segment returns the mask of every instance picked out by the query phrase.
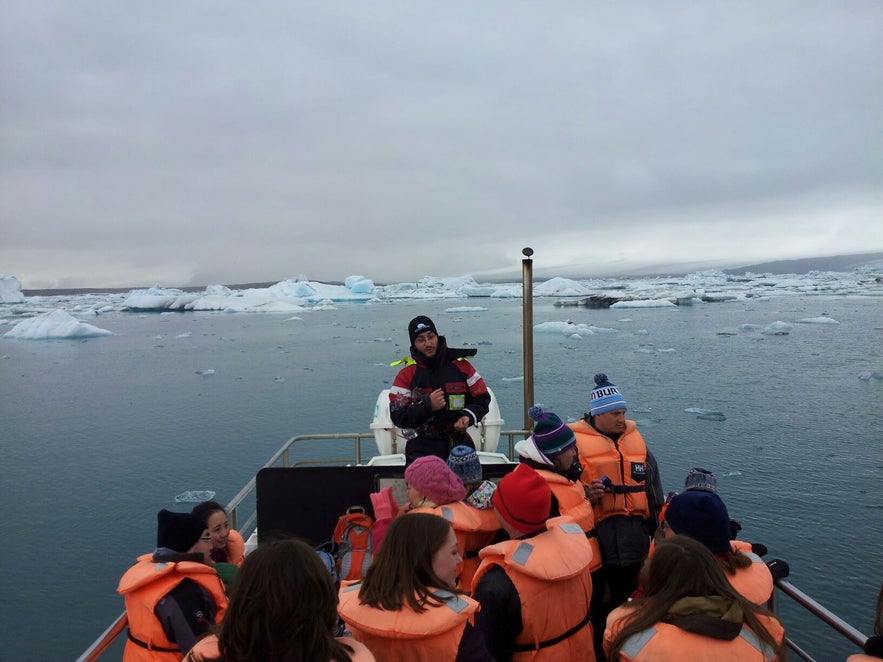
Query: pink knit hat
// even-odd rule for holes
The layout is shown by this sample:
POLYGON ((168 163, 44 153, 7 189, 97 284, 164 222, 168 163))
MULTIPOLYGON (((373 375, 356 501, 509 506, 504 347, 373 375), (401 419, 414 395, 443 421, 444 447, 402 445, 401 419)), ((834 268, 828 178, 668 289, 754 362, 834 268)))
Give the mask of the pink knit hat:
POLYGON ((409 486, 413 487, 427 498, 438 505, 442 505, 462 500, 466 495, 465 487, 459 478, 448 466, 444 460, 436 456, 424 456, 415 460, 405 471, 405 479, 409 486))

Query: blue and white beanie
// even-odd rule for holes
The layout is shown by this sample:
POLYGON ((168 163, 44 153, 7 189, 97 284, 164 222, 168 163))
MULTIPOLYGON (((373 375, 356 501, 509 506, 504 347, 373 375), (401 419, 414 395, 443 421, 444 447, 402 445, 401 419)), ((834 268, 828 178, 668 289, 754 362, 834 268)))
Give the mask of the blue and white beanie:
POLYGON ((596 386, 591 392, 591 402, 590 415, 594 416, 612 411, 628 409, 626 403, 618 387, 608 381, 607 375, 600 373, 593 376, 596 386))

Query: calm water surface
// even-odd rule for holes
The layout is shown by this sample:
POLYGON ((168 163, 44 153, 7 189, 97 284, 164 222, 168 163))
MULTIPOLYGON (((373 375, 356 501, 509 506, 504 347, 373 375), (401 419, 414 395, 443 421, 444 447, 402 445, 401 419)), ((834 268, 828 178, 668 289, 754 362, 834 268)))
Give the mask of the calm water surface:
MULTIPOLYGON (((155 541, 155 514, 161 508, 185 510, 173 497, 187 490, 214 490, 219 501, 228 502, 285 440, 294 434, 368 431, 377 394, 396 374, 389 362, 407 353, 406 323, 415 314, 430 314, 452 346, 478 345, 475 365, 498 395, 506 430, 522 427, 521 302, 474 299, 345 305, 298 315, 199 313, 140 315, 110 312, 93 322, 117 335, 84 341, 0 341, 0 437, 3 451, 2 524, 10 539, 1 550, 3 659, 71 659, 85 649, 124 607, 115 584, 137 555, 151 550, 155 541), (487 308, 476 312, 444 312, 463 305, 487 308)), ((784 297, 666 309, 598 310, 554 307, 551 301, 536 301, 534 323, 566 320, 619 330, 615 333, 574 338, 545 333, 535 335, 535 399, 563 417, 577 418, 585 411, 594 373, 603 370, 620 389, 659 463, 666 490, 681 489, 686 469, 697 465, 713 469, 732 516, 743 523, 742 538, 762 542, 791 565, 793 583, 869 634, 876 594, 883 579, 883 382, 858 375, 883 369, 883 304, 874 298, 784 297), (817 317, 825 312, 841 324, 795 324, 788 336, 767 336, 738 326, 817 317), (722 412, 726 421, 700 420, 688 407, 722 412)), ((794 637, 821 660, 843 659, 853 648, 786 604, 782 614, 794 637)))

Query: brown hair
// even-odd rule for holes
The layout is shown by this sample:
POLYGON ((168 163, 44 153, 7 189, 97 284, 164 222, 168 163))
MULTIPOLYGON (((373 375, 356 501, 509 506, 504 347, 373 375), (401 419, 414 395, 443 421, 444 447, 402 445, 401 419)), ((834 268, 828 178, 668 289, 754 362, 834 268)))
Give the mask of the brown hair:
POLYGON ((330 574, 312 547, 300 540, 284 539, 264 543, 247 555, 237 575, 231 599, 218 634, 219 660, 225 662, 257 662, 270 659, 298 662, 313 662, 317 660, 333 660, 337 662, 351 662, 351 649, 335 639, 334 634, 338 623, 336 587, 330 574))
POLYGON ((723 554, 714 555, 726 573, 730 575, 736 575, 738 570, 750 567, 753 563, 750 557, 740 551, 734 551, 723 554))
POLYGON ((664 619, 675 602, 686 596, 721 596, 738 603, 742 610, 743 622, 757 635, 760 640, 774 651, 777 660, 786 660, 786 649, 783 643, 778 642, 766 628, 758 616, 773 616, 770 612, 749 602, 732 588, 723 573, 721 565, 702 543, 683 535, 678 535, 660 542, 650 558, 646 589, 643 597, 634 603, 635 607, 623 627, 613 640, 608 658, 615 661, 628 638, 651 627, 664 619))
POLYGON ((408 513, 395 518, 390 525, 383 540, 383 544, 366 573, 359 594, 360 602, 375 608, 393 611, 401 610, 406 603, 417 612, 426 611, 426 604, 439 605, 443 602, 430 592, 430 588, 442 589, 455 593, 460 591, 437 576, 432 567, 433 557, 444 545, 451 530, 451 523, 437 515, 422 513, 408 513))

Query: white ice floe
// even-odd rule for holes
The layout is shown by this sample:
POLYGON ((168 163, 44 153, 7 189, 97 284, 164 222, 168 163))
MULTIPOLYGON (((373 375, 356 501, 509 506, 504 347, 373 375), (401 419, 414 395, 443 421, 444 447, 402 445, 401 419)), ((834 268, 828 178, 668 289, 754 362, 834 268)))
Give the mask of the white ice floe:
POLYGON ((209 490, 189 490, 175 496, 175 503, 200 503, 204 501, 213 500, 217 492, 209 490))
POLYGON ((77 339, 113 335, 112 332, 78 320, 63 310, 54 310, 21 321, 3 336, 7 338, 35 340, 60 339, 77 339))
POLYGON ((766 326, 761 330, 761 334, 779 336, 789 335, 792 328, 792 325, 782 321, 776 321, 766 326))
POLYGON ((806 324, 819 324, 823 325, 827 324, 832 325, 836 325, 840 323, 831 317, 823 316, 818 317, 810 318, 805 318, 797 320, 797 323, 806 324))
POLYGON ((598 327, 582 324, 578 324, 568 321, 552 321, 540 323, 534 326, 535 332, 560 334, 570 338, 576 338, 591 335, 597 335, 618 333, 617 329, 598 327))
POLYGON ((610 308, 622 309, 627 308, 675 308, 678 306, 669 299, 648 299, 646 300, 639 300, 619 301, 611 305, 610 308))

